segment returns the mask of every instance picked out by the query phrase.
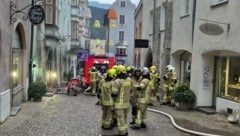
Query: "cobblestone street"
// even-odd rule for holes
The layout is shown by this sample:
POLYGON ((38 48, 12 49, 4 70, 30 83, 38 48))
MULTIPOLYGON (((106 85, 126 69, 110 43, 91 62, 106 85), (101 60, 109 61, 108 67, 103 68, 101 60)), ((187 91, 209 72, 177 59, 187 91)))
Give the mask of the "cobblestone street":
MULTIPOLYGON (((106 132, 106 130, 103 132, 101 128, 101 106, 96 106, 95 103, 97 101, 96 97, 88 96, 81 94, 75 97, 73 96, 68 96, 64 94, 58 94, 53 97, 47 98, 45 97, 41 103, 44 103, 40 106, 39 103, 33 102, 22 103, 22 109, 19 114, 15 117, 10 117, 0 128, 1 136, 65 136, 99 136, 101 133, 114 134, 118 133, 116 129, 106 132)), ((135 130, 131 130, 129 127, 129 136, 171 136, 176 135, 181 136, 185 136, 190 135, 179 131, 172 126, 169 119, 163 116, 159 115, 155 113, 148 112, 149 119, 147 129, 135 130)))

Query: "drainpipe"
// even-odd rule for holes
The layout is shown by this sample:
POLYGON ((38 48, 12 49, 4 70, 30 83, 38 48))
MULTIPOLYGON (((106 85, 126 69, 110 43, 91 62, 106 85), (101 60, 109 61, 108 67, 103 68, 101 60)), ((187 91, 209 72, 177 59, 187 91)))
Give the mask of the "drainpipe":
POLYGON ((156 25, 155 27, 156 21, 156 0, 154 0, 153 5, 153 37, 152 46, 153 52, 152 50, 153 54, 152 52, 153 56, 152 62, 153 61, 152 63, 156 63, 157 57, 156 59, 157 54, 154 53, 156 53, 155 50, 157 49, 156 46, 155 42, 156 36, 155 38, 156 29, 155 31, 156 25))
MULTIPOLYGON (((32 78, 33 80, 32 75, 32 61, 33 63, 32 56, 32 51, 33 45, 34 31, 34 26, 31 22, 31 37, 30 41, 31 39, 30 44, 30 54, 29 69, 29 86, 32 82, 32 78)), ((33 8, 34 4, 34 0, 31 0, 31 5, 33 8)))
POLYGON ((193 0, 193 11, 192 15, 193 13, 192 18, 192 46, 193 48, 194 36, 195 22, 196 10, 196 8, 197 0, 193 0))

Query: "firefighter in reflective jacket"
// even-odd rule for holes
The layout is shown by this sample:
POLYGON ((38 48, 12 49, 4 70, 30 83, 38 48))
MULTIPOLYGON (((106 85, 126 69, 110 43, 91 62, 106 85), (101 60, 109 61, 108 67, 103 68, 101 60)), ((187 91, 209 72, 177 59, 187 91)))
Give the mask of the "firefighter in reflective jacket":
POLYGON ((137 90, 138 89, 134 86, 137 85, 140 83, 141 73, 141 69, 136 67, 133 71, 132 82, 132 87, 130 96, 130 100, 132 115, 132 122, 130 122, 131 126, 133 124, 135 124, 135 122, 137 115, 137 101, 139 93, 137 90))
POLYGON ((112 95, 111 97, 113 79, 116 78, 116 70, 114 69, 110 69, 107 71, 107 75, 105 79, 104 77, 99 83, 100 87, 101 95, 100 99, 102 107, 102 128, 105 129, 112 129, 112 125, 113 108, 113 102, 112 95))
POLYGON ((175 90, 176 88, 176 84, 178 79, 175 73, 175 68, 173 66, 169 65, 167 67, 167 72, 164 76, 163 78, 164 80, 164 89, 163 100, 163 104, 174 104, 174 102, 171 96, 175 90))
POLYGON ((96 105, 100 105, 101 103, 100 99, 101 93, 101 85, 103 84, 100 84, 100 80, 101 81, 107 77, 107 73, 106 68, 105 66, 101 66, 101 68, 99 72, 98 72, 97 87, 96 86, 97 90, 96 88, 97 93, 96 91, 98 100, 96 103, 96 105))
POLYGON ((127 113, 128 114, 130 104, 129 103, 131 87, 132 87, 131 83, 131 79, 127 77, 127 73, 125 67, 121 65, 119 65, 117 69, 118 78, 114 81, 113 86, 112 92, 112 96, 114 100, 114 114, 116 115, 117 121, 118 135, 121 136, 127 136, 128 134, 127 113))
POLYGON ((90 72, 89 70, 90 82, 90 86, 92 91, 92 95, 96 95, 97 83, 98 77, 98 73, 95 67, 92 67, 90 72))
POLYGON ((151 93, 151 103, 149 104, 153 105, 153 101, 157 98, 159 100, 160 100, 159 95, 159 91, 160 79, 160 75, 157 71, 157 70, 156 66, 151 66, 150 69, 150 78, 153 84, 153 91, 151 93))
POLYGON ((136 85, 135 86, 139 92, 139 94, 137 104, 138 109, 137 114, 136 123, 133 125, 131 125, 132 130, 133 129, 146 128, 147 114, 146 110, 151 100, 151 92, 153 88, 153 85, 151 81, 150 80, 150 75, 149 71, 147 67, 144 67, 142 70, 142 78, 140 84, 136 85))

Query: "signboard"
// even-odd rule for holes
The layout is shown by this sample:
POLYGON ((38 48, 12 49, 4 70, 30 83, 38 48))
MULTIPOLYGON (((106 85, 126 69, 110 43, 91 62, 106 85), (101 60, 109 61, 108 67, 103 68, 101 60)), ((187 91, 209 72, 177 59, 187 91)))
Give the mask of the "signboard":
POLYGON ((149 47, 149 43, 148 45, 149 41, 145 39, 135 39, 135 48, 148 48, 149 47))
POLYGON ((41 24, 43 21, 45 17, 45 13, 43 8, 39 5, 36 5, 34 6, 29 9, 29 14, 28 12, 30 22, 36 25, 41 24))
POLYGON ((80 51, 80 53, 79 51, 77 55, 78 61, 79 62, 81 62, 86 61, 84 60, 88 57, 89 53, 88 51, 80 51))

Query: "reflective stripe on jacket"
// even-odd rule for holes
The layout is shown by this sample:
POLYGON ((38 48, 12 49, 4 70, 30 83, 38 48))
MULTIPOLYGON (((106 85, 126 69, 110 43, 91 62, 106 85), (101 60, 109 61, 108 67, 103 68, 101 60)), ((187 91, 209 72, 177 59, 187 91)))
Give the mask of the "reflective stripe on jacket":
POLYGON ((117 79, 115 80, 113 85, 112 94, 116 95, 116 97, 114 99, 114 108, 117 109, 124 109, 129 108, 130 104, 129 103, 131 87, 132 87, 131 81, 128 77, 127 79, 117 79))

